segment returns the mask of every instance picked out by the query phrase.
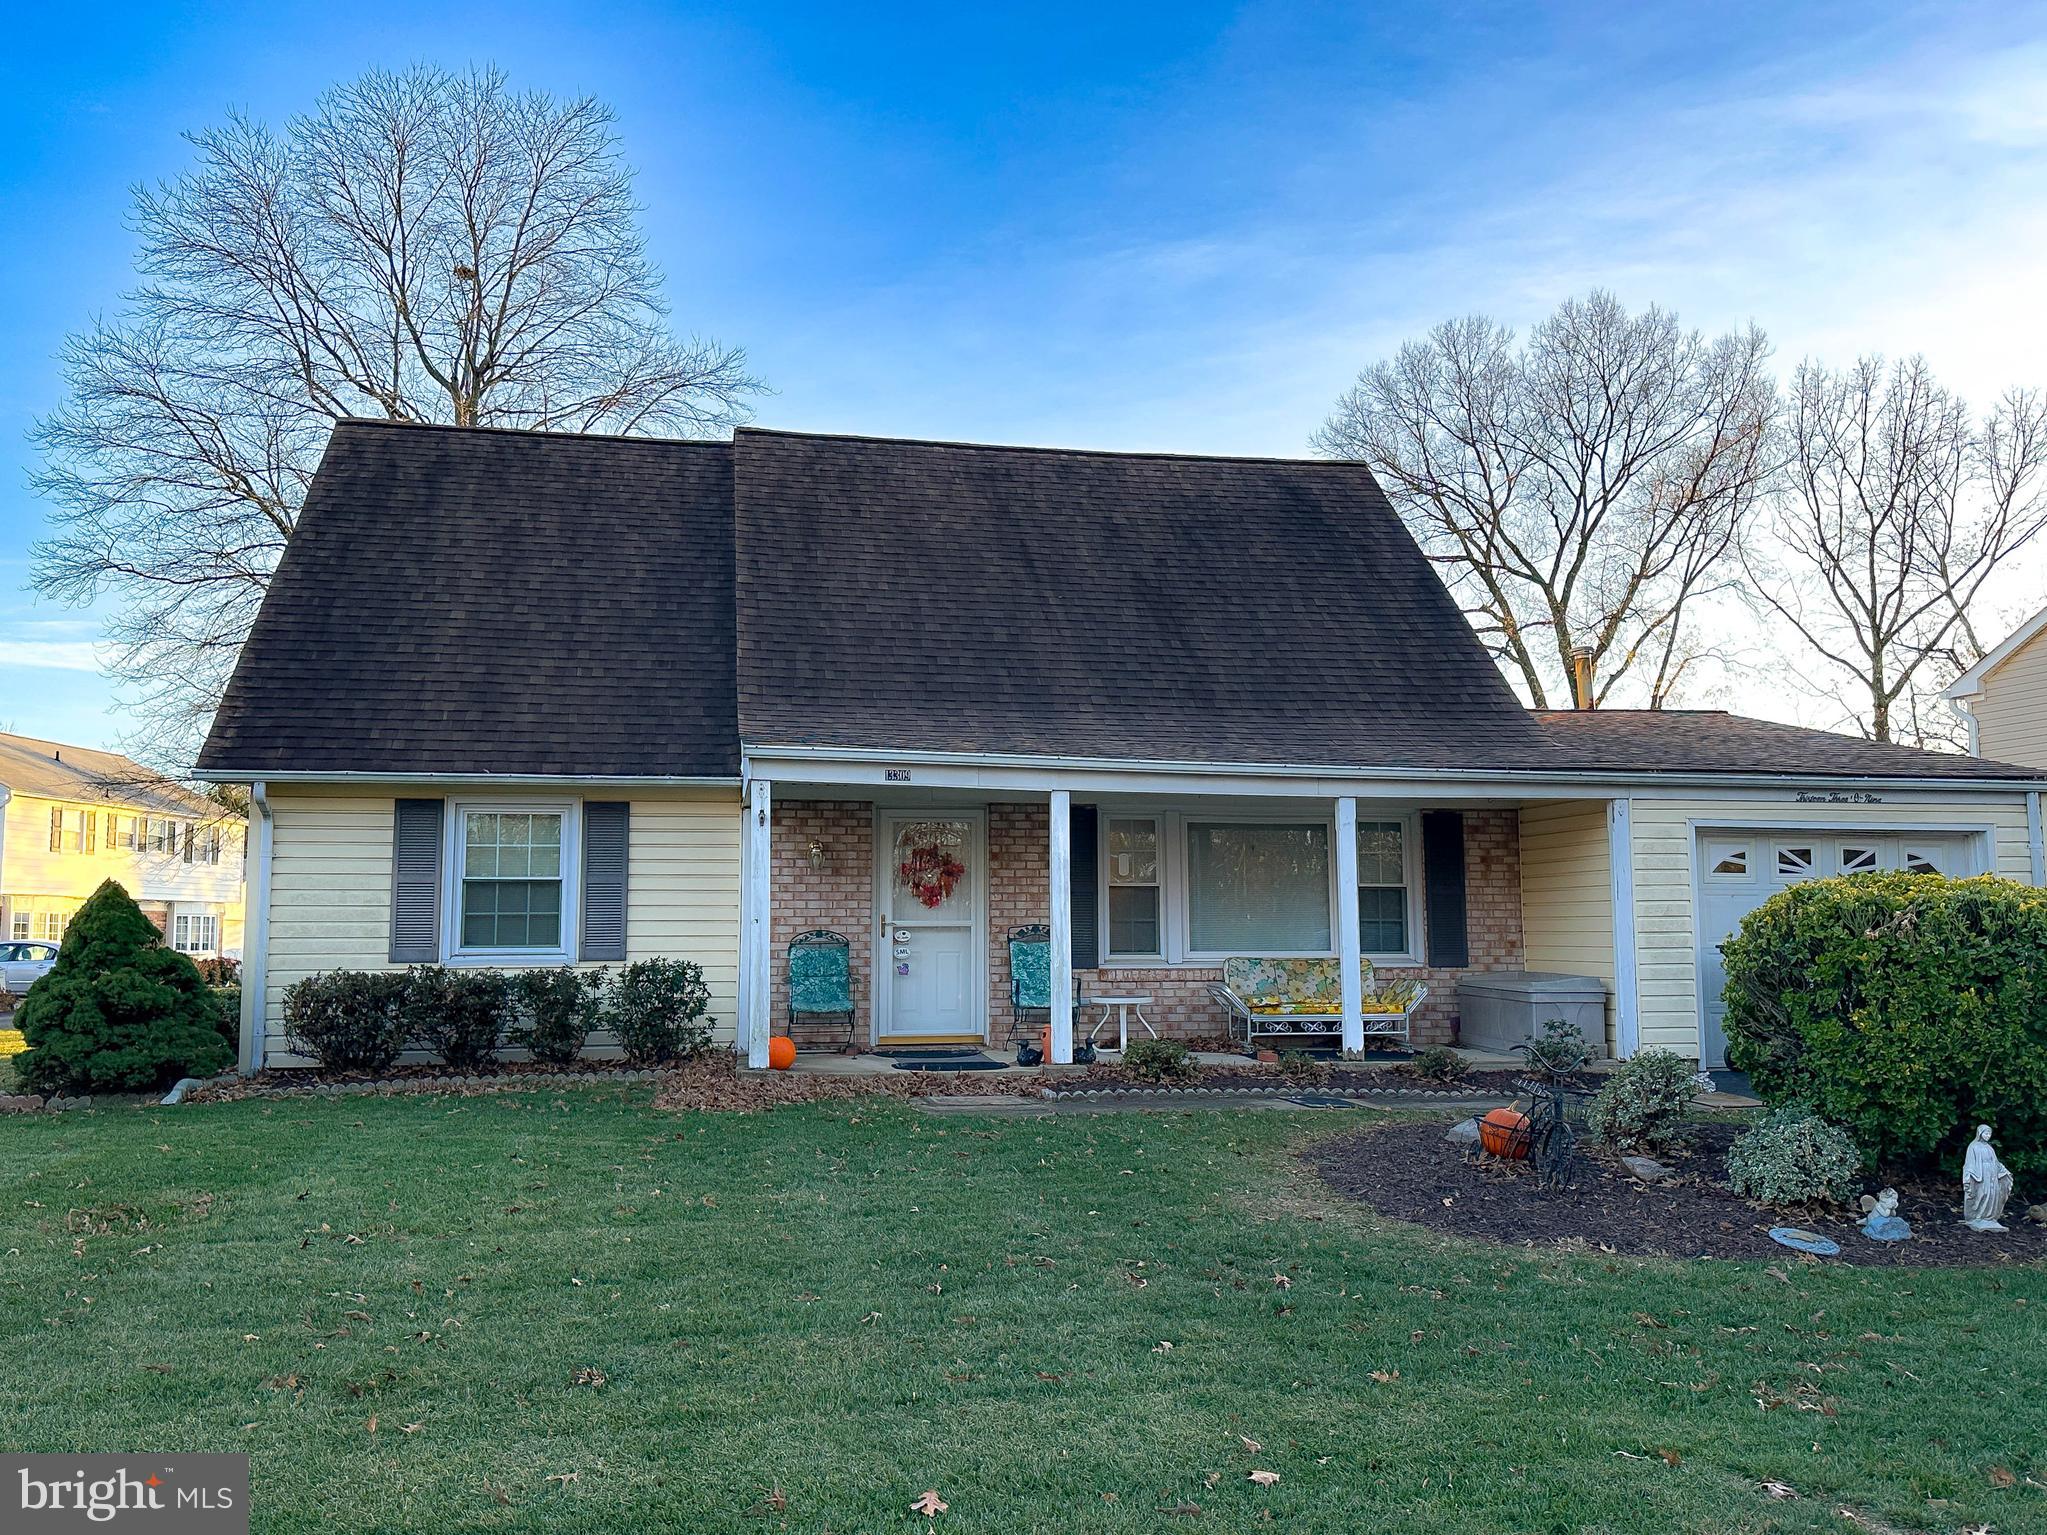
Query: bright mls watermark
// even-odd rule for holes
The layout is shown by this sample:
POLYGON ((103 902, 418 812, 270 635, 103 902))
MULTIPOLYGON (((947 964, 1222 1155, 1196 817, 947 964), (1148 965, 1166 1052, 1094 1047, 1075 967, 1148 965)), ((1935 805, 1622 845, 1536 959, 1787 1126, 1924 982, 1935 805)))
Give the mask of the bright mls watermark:
POLYGON ((247 1535, 249 1528, 249 1457, 245 1454, 154 1455, 139 1454, 13 1454, 0 1456, 0 1510, 13 1516, 0 1522, 0 1529, 30 1535, 114 1529, 166 1535, 247 1535))

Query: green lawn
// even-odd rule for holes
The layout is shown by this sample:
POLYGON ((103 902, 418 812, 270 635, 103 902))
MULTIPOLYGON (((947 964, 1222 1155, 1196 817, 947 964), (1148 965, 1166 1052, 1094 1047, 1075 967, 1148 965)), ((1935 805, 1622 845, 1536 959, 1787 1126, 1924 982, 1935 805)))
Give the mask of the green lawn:
POLYGON ((0 1439, 8 1448, 248 1450, 258 1530, 923 1531, 906 1506, 929 1487, 950 1503, 939 1531, 1149 1530, 1355 1529, 1675 1531, 2046 1528, 2047 1416, 2040 1404, 2047 1271, 1878 1273, 1545 1256, 1441 1242, 1333 1205, 1293 1168, 1288 1144, 1363 1118, 1253 1112, 940 1120, 876 1100, 746 1117, 656 1114, 642 1095, 591 1091, 478 1098, 255 1103, 0 1120, 0 1439), (1760 1479, 1781 1479, 1802 1496, 1772 1502, 1760 1479))

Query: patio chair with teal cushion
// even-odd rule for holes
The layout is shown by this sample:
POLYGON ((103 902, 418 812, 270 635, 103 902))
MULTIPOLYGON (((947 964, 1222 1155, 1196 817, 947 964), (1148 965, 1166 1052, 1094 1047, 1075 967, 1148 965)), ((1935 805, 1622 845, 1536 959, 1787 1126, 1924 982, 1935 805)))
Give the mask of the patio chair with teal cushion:
POLYGON ((846 1044, 849 1049, 854 1042, 855 1012, 851 991, 849 940, 842 934, 827 930, 814 930, 797 935, 788 945, 789 1021, 793 1038, 794 1025, 802 1018, 844 1019, 847 1030, 846 1044))
POLYGON ((1032 924, 1011 929, 1008 939, 1012 1019, 1008 1038, 1012 1041, 1028 1033, 1028 1013, 1039 1012, 1049 1022, 1050 1004, 1050 927, 1043 924, 1032 924))

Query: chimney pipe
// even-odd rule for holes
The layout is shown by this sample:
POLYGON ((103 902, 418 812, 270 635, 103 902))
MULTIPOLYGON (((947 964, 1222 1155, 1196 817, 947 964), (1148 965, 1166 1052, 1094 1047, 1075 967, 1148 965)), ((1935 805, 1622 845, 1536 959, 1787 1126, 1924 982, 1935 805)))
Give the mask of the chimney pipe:
POLYGON ((1596 706, 1594 691, 1594 649, 1586 645, 1577 645, 1571 651, 1574 706, 1580 710, 1593 710, 1596 706))

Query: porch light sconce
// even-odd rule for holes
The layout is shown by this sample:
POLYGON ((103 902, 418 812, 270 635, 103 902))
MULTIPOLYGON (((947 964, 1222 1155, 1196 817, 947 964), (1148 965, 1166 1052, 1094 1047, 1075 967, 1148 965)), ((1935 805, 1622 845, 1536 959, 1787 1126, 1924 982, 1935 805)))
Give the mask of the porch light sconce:
POLYGON ((808 844, 807 855, 810 866, 814 871, 821 872, 826 868, 826 851, 823 843, 814 837, 808 844))

